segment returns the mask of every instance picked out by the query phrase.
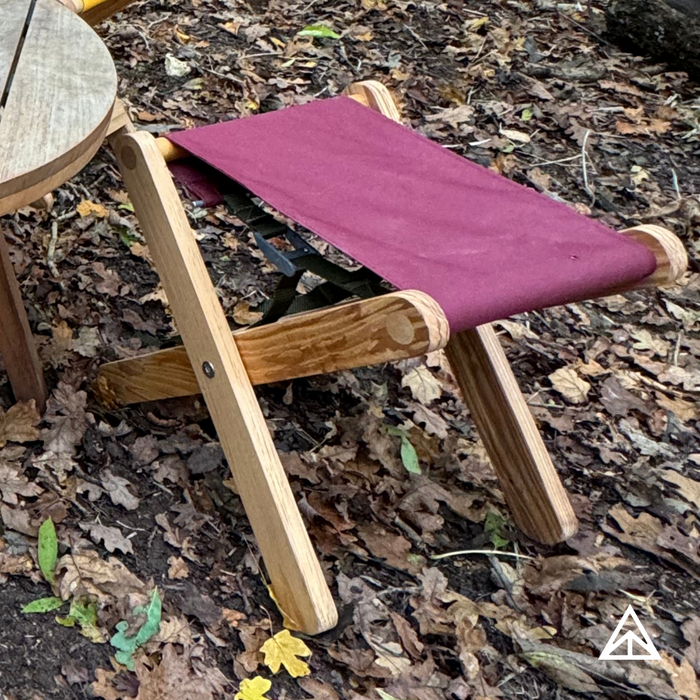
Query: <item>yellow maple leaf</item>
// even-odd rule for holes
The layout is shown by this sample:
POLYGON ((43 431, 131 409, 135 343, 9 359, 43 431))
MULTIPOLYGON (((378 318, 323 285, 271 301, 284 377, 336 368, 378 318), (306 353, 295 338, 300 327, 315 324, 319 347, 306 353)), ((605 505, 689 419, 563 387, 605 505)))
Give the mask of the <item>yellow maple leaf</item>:
POLYGON ((82 219, 92 214, 99 218, 105 218, 110 214, 104 205, 96 203, 84 199, 77 205, 76 210, 82 219))
POLYGON ((234 700, 268 700, 264 694, 269 691, 272 685, 270 681, 259 676, 257 676, 251 680, 245 679, 240 683, 239 692, 235 695, 234 700))
POLYGON ((289 631, 285 629, 275 635, 264 643, 260 650, 265 656, 264 663, 276 674, 282 664, 293 678, 309 675, 310 671, 308 664, 296 657, 301 656, 311 656, 311 651, 303 641, 292 636, 289 631))

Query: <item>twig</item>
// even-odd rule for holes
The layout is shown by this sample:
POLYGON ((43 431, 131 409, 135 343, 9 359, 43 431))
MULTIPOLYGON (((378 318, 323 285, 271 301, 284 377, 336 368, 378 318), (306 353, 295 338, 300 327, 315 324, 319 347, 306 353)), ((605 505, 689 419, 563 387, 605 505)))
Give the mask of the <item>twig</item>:
POLYGON ((242 80, 229 75, 224 74, 209 68, 200 65, 199 68, 204 71, 213 75, 221 79, 236 83, 236 84, 245 85, 245 82, 242 80))
POLYGON ((612 47, 614 46, 602 37, 567 15, 559 10, 557 10, 558 15, 563 18, 567 19, 569 21, 581 30, 588 34, 607 46, 612 47))
POLYGON ((273 52, 266 52, 251 54, 245 54, 238 57, 237 60, 255 58, 261 57, 278 56, 282 55, 282 53, 278 51, 273 52))
POLYGON ((59 278, 60 275, 54 260, 56 248, 58 232, 58 225, 57 221, 53 221, 51 227, 51 235, 48 247, 47 256, 47 265, 51 273, 55 278, 59 278))
POLYGON ((535 560, 535 557, 516 553, 493 550, 460 550, 458 551, 450 552, 438 555, 431 555, 430 558, 434 560, 439 560, 455 556, 466 555, 471 555, 502 556, 511 557, 519 559, 535 560))
POLYGON ((678 179, 676 171, 672 168, 671 170, 672 174, 672 178, 674 189, 675 190, 677 199, 679 200, 683 199, 680 192, 678 179))
POLYGON ((586 148, 588 138, 590 134, 590 130, 587 130, 584 136, 582 147, 581 155, 582 161, 582 169, 584 185, 584 189, 591 198, 593 204, 595 200, 595 195, 591 190, 589 186, 587 169, 586 148))
POLYGON ((312 6, 316 4, 320 0, 313 0, 309 3, 303 8, 300 11, 302 14, 308 11, 312 6))
POLYGON ((678 359, 680 350, 680 346, 683 338, 683 333, 684 332, 680 331, 677 336, 672 362, 673 366, 678 366, 678 359))
POLYGON ((405 30, 406 30, 421 44, 423 48, 427 50, 428 48, 427 46, 421 37, 410 27, 404 23, 403 26, 405 30))
POLYGON ((580 159, 583 156, 580 154, 576 154, 576 155, 560 159, 540 162, 535 164, 536 167, 542 167, 550 165, 559 164, 568 162, 580 159))

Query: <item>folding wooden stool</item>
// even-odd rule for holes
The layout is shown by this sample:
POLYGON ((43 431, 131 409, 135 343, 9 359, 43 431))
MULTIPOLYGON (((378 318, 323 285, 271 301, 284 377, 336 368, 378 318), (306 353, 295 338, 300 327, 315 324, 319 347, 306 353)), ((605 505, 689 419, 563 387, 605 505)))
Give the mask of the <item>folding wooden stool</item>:
POLYGON ((483 439, 516 523, 531 537, 544 542, 558 542, 576 531, 576 518, 490 322, 517 312, 673 281, 686 269, 685 253, 676 236, 657 226, 642 226, 617 234, 565 207, 456 156, 399 125, 397 109, 383 86, 371 81, 349 86, 345 96, 172 135, 166 140, 137 132, 117 105, 109 138, 186 349, 167 350, 102 366, 99 381, 102 394, 118 404, 201 392, 204 396, 262 553, 277 601, 293 625, 313 635, 336 624, 335 608, 252 388, 256 384, 419 355, 444 346, 467 405, 483 439), (237 196, 250 192, 348 254, 400 290, 283 318, 270 324, 231 333, 165 162, 193 154, 210 167, 205 178, 175 163, 188 187, 214 199, 221 194, 211 168, 238 185, 237 196))
MULTIPOLYGON (((490 322, 513 313, 676 280, 686 267, 685 253, 676 236, 657 226, 641 226, 619 235, 563 206, 464 160, 394 123, 398 113, 386 89, 372 81, 352 85, 342 97, 171 135, 165 140, 120 129, 112 139, 123 176, 187 349, 166 350, 104 365, 99 375, 104 394, 121 404, 203 392, 283 609, 306 632, 318 632, 332 625, 335 613, 251 388, 252 384, 275 381, 421 354, 444 345, 462 392, 487 449, 516 523, 535 540, 552 543, 565 539, 576 531, 576 518, 490 322), (190 154, 197 157, 405 291, 292 316, 230 335, 165 164, 190 154), (416 236, 416 217, 424 235, 416 236)), ((194 191, 214 202, 217 196, 213 180, 176 164, 179 177, 194 191)))

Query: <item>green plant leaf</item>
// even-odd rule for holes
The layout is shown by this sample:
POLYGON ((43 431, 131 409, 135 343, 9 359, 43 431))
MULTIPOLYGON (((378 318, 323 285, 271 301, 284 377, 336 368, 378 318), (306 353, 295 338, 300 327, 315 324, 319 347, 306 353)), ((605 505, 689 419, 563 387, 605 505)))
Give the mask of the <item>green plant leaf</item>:
POLYGON ((505 547, 509 544, 509 540, 504 537, 504 531, 506 524, 506 520, 499 514, 493 511, 489 511, 485 519, 484 528, 485 533, 489 536, 491 542, 495 549, 501 549, 505 547))
POLYGON ((70 627, 79 626, 81 634, 94 643, 105 643, 106 641, 103 632, 98 628, 97 611, 97 604, 83 599, 73 599, 67 617, 55 617, 56 621, 63 626, 70 627))
POLYGON ((50 516, 42 524, 39 530, 38 537, 38 558, 41 571, 46 581, 53 585, 55 582, 54 572, 57 560, 58 552, 58 543, 54 524, 50 516))
MULTIPOLYGON (((127 248, 131 248, 134 243, 141 241, 140 237, 131 232, 128 228, 124 227, 120 227, 119 232, 119 237, 121 241, 127 248)), ((121 205, 121 207, 126 208, 126 205, 121 205)), ((131 211, 133 211, 133 207, 131 207, 131 211)))
POLYGON ((130 624, 126 621, 121 621, 116 626, 117 632, 111 639, 110 644, 118 650, 115 655, 116 660, 130 670, 134 670, 134 662, 133 655, 138 648, 159 632, 162 613, 162 603, 157 589, 153 589, 151 600, 147 607, 140 606, 134 609, 135 614, 146 613, 146 620, 141 626, 136 634, 132 636, 125 636, 130 624))
POLYGON ((383 700, 398 700, 396 697, 380 689, 375 689, 382 699, 383 700))
POLYGON ((414 447, 405 434, 401 435, 401 448, 400 453, 402 462, 405 468, 409 473, 416 474, 421 474, 418 457, 414 447))
POLYGON ((76 619, 69 615, 65 617, 56 616, 55 621, 59 624, 65 627, 74 627, 76 624, 76 619))
POLYGON ((414 447, 408 438, 407 430, 394 426, 386 426, 386 432, 390 435, 399 437, 401 440, 400 454, 403 465, 408 472, 414 474, 421 474, 418 457, 414 447))
POLYGON ((315 38, 322 38, 339 39, 340 35, 335 32, 327 26, 319 24, 314 25, 308 25, 298 32, 298 36, 309 36, 315 38))
POLYGON ((64 603, 63 599, 56 597, 45 597, 33 601, 24 606, 21 610, 22 613, 46 613, 60 608, 64 603))

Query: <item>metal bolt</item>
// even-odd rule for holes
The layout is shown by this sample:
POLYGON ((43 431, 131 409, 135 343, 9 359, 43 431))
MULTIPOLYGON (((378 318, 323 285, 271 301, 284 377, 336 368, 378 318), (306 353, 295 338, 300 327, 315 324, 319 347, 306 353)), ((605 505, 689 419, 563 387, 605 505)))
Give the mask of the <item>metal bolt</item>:
POLYGON ((203 372, 207 377, 211 379, 215 376, 215 370, 213 365, 209 362, 205 361, 202 365, 203 372))

